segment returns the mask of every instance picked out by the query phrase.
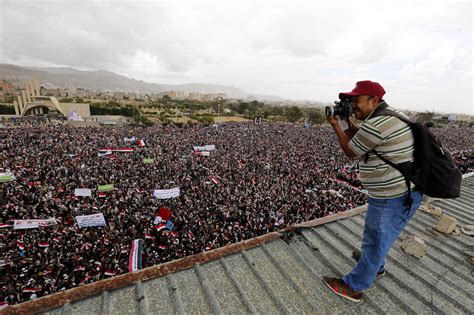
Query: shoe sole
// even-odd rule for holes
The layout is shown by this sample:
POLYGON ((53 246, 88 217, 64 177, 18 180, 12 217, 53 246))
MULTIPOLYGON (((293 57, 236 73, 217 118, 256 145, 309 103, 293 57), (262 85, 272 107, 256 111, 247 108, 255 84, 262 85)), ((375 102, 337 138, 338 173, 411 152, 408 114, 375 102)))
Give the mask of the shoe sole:
POLYGON ((333 292, 338 295, 346 299, 356 303, 360 303, 361 301, 361 299, 356 299, 346 295, 344 295, 336 291, 327 283, 323 280, 324 284, 333 292))

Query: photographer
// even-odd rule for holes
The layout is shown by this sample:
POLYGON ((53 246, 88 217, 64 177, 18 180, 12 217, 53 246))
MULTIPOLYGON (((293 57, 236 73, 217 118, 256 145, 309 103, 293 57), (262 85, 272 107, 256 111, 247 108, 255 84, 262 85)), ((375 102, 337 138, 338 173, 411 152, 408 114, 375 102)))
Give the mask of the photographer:
POLYGON ((388 106, 382 98, 386 91, 379 83, 370 81, 359 81, 351 92, 339 93, 340 102, 334 107, 326 107, 327 119, 335 131, 341 147, 345 154, 351 158, 360 157, 360 180, 369 193, 368 209, 365 216, 365 222, 361 247, 361 251, 354 249, 353 256, 358 262, 351 272, 341 279, 324 277, 323 281, 335 293, 351 301, 358 302, 362 299, 364 290, 368 289, 376 277, 385 275, 384 262, 385 258, 392 245, 411 218, 422 201, 422 193, 415 191, 411 192, 412 203, 407 203, 408 195, 407 185, 402 174, 378 158, 371 150, 375 150, 384 157, 396 164, 413 160, 414 139, 410 128, 406 123, 395 117, 389 116, 375 116, 377 108, 386 108, 404 114, 388 106), (355 126, 350 119, 351 111, 358 120, 363 120, 360 127, 355 126), (344 131, 341 126, 343 122, 347 122, 348 128, 344 131))

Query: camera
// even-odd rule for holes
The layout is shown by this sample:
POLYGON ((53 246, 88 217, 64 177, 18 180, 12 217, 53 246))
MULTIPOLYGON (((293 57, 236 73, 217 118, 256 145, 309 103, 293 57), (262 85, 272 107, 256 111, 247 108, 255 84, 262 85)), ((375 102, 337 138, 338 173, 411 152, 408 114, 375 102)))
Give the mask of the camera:
POLYGON ((352 108, 351 101, 349 100, 343 100, 339 102, 335 100, 335 106, 326 106, 325 111, 327 117, 335 116, 344 117, 342 118, 349 117, 352 115, 352 108))

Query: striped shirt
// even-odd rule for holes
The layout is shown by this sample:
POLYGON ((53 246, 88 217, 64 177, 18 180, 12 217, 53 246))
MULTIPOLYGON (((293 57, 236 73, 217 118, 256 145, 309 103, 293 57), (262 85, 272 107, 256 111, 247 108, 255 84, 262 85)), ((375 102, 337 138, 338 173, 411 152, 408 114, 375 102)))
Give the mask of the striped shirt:
MULTIPOLYGON (((407 192, 407 187, 403 175, 398 171, 381 160, 374 154, 370 152, 366 163, 364 154, 373 149, 386 158, 396 164, 404 162, 413 161, 414 142, 413 135, 410 128, 406 123, 395 117, 389 116, 380 116, 371 118, 373 111, 364 121, 357 132, 348 144, 349 148, 355 153, 361 157, 360 162, 360 176, 362 184, 372 198, 389 199, 399 197, 407 192)), ((405 114, 398 110, 388 107, 388 109, 392 110, 408 118, 405 114)))

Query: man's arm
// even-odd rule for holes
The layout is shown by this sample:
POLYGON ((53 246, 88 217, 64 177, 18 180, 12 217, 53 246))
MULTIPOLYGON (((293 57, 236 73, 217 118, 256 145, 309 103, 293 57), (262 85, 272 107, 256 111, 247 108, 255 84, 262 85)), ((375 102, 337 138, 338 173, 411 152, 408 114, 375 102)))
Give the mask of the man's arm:
POLYGON ((335 132, 341 147, 344 153, 350 158, 354 158, 358 156, 358 155, 353 152, 349 147, 348 144, 349 142, 358 130, 358 129, 349 119, 348 121, 349 125, 349 129, 345 130, 344 132, 339 124, 339 123, 338 119, 334 116, 327 118, 328 122, 330 123, 333 128, 335 132))
POLYGON ((347 121, 349 128, 345 130, 344 131, 344 132, 349 139, 350 140, 352 139, 355 134, 359 131, 359 128, 352 122, 350 118, 348 118, 347 121))

